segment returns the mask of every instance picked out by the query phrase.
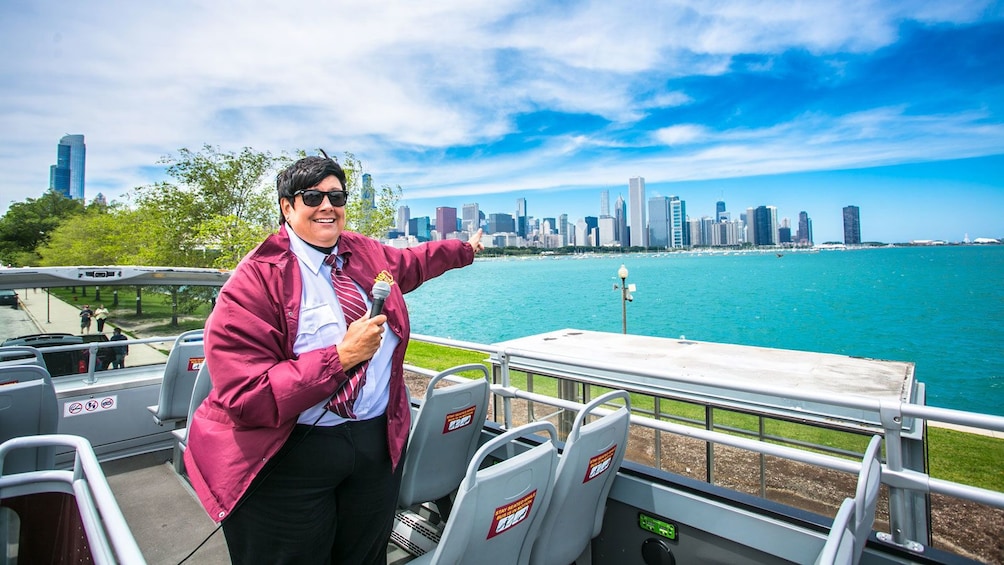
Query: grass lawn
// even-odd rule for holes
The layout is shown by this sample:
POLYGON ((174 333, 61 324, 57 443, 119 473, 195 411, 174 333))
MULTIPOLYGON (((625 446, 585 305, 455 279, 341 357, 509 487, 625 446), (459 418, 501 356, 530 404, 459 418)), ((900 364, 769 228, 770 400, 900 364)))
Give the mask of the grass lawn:
POLYGON ((110 311, 108 322, 113 325, 121 325, 128 335, 132 327, 143 326, 143 333, 150 335, 168 335, 204 327, 205 320, 210 311, 209 305, 202 306, 193 313, 189 314, 179 313, 179 324, 170 325, 172 314, 171 295, 154 292, 149 289, 144 288, 141 295, 142 314, 136 314, 136 296, 135 287, 128 286, 106 287, 78 287, 51 288, 49 294, 81 309, 85 304, 90 305, 92 310, 103 304, 110 311), (118 306, 114 306, 116 291, 118 296, 118 306))

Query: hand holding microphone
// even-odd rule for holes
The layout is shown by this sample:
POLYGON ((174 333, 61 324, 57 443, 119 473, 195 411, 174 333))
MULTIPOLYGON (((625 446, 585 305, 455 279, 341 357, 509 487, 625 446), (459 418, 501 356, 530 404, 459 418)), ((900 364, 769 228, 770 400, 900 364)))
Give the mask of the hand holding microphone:
POLYGON ((339 356, 344 367, 354 367, 372 358, 378 350, 382 340, 383 326, 387 317, 376 319, 381 316, 384 304, 391 291, 390 285, 384 281, 376 281, 372 290, 372 306, 368 315, 350 324, 342 341, 338 346, 339 356))

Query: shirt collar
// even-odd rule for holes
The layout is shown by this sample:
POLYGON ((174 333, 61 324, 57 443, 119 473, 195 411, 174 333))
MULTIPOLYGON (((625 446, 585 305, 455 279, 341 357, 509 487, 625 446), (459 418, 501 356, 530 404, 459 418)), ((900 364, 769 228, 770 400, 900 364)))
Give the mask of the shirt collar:
MULTIPOLYGON (((305 265, 315 274, 319 273, 321 266, 324 264, 325 254, 308 245, 291 229, 287 226, 287 232, 289 236, 291 252, 305 265)), ((337 267, 341 268, 343 261, 343 257, 339 256, 337 259, 337 267)), ((339 255, 339 248, 337 244, 331 253, 339 255)))

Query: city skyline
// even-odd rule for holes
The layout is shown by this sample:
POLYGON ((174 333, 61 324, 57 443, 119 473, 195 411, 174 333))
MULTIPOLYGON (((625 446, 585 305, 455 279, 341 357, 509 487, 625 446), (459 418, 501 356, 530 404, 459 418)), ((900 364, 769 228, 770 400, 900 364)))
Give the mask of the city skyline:
POLYGON ((803 209, 813 220, 816 241, 840 241, 844 206, 860 206, 863 241, 1004 237, 1004 68, 1001 64, 1004 6, 996 0, 928 1, 858 0, 851 9, 838 0, 793 5, 786 1, 653 2, 627 9, 604 2, 500 2, 485 6, 450 0, 431 5, 349 1, 333 11, 327 3, 309 0, 290 8, 251 0, 238 9, 186 0, 149 6, 116 0, 94 5, 14 1, 0 6, 0 45, 7 55, 0 62, 0 214, 13 202, 39 197, 48 186, 53 141, 69 132, 87 135, 86 199, 120 200, 135 187, 167 180, 161 158, 208 145, 235 152, 245 147, 278 153, 323 148, 330 154, 354 153, 376 184, 403 187, 403 203, 434 216, 435 207, 479 202, 484 211, 513 213, 516 198, 526 198, 534 217, 598 215, 600 191, 628 200, 627 179, 644 176, 646 196, 680 196, 692 218, 715 214, 715 201, 724 200, 732 211, 769 204, 794 223, 803 209))
MULTIPOLYGON (((599 213, 575 218, 562 211, 527 216, 537 222, 537 227, 543 230, 544 222, 551 222, 549 233, 562 233, 561 218, 565 218, 570 231, 585 219, 595 223, 601 232, 599 242, 573 242, 578 246, 630 246, 676 248, 706 245, 738 245, 746 242, 762 245, 834 243, 862 244, 860 233, 859 207, 851 205, 843 208, 843 241, 815 241, 810 216, 806 211, 801 211, 794 218, 777 214, 777 208, 771 205, 748 206, 738 210, 730 209, 725 201, 717 201, 715 213, 693 216, 686 213, 686 200, 676 196, 654 196, 645 200, 644 209, 649 211, 646 226, 647 242, 635 242, 629 233, 630 242, 622 242, 621 230, 631 226, 626 213, 627 203, 619 196, 614 211, 610 212, 608 190, 600 191, 599 213), (694 241, 687 223, 708 224, 738 222, 748 226, 751 222, 751 212, 768 208, 772 210, 770 222, 772 234, 762 243, 754 243, 755 235, 734 233, 717 243, 706 241, 694 241), (854 209, 852 231, 854 237, 848 239, 848 209, 854 209), (657 219, 651 215, 651 210, 661 205, 665 208, 657 219), (781 239, 778 229, 788 229, 788 239, 781 239), (663 233, 653 226, 661 223, 670 230, 663 233), (661 236, 658 241, 651 240, 657 232, 661 236), (610 219, 610 224, 604 228, 603 219, 610 219)), ((471 233, 479 226, 484 227, 487 234, 508 233, 525 235, 525 230, 517 228, 519 211, 527 206, 527 199, 521 198, 516 201, 517 212, 513 213, 486 210, 477 202, 468 202, 461 207, 437 206, 434 214, 413 212, 408 204, 398 206, 392 231, 413 236, 422 234, 411 233, 406 224, 421 219, 422 225, 437 232, 440 238, 459 232, 471 233), (456 228, 449 231, 442 230, 443 223, 456 228), (501 222, 499 216, 506 216, 501 222), (475 223, 480 216, 480 223, 475 223)), ((639 186, 644 184, 644 178, 631 178, 631 182, 640 181, 639 186)))

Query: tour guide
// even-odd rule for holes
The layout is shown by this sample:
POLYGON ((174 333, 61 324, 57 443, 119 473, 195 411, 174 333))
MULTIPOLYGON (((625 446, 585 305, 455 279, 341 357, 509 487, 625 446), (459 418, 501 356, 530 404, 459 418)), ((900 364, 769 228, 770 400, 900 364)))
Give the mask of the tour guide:
POLYGON ((403 294, 448 270, 471 264, 475 253, 483 249, 480 230, 467 241, 443 240, 403 249, 387 246, 361 234, 345 231, 345 172, 327 156, 302 158, 277 175, 277 189, 281 216, 279 229, 245 257, 222 289, 205 331, 206 358, 213 388, 189 422, 189 441, 184 457, 191 482, 208 514, 222 525, 233 563, 384 563, 399 489, 403 456, 410 425, 410 410, 403 375, 403 362, 411 328, 403 294), (391 284, 382 314, 369 318, 370 293, 377 279, 391 284))

